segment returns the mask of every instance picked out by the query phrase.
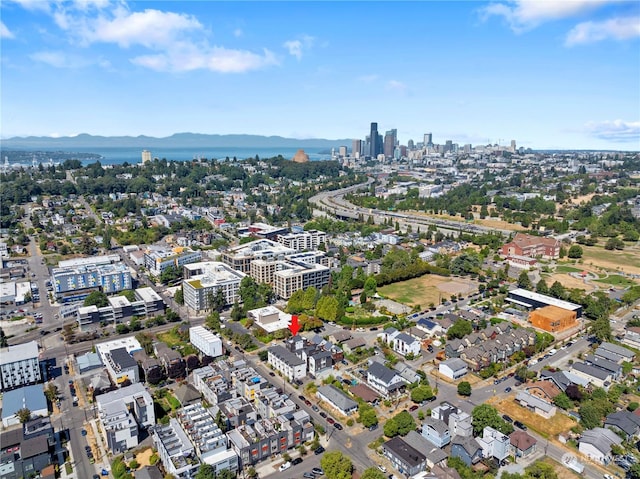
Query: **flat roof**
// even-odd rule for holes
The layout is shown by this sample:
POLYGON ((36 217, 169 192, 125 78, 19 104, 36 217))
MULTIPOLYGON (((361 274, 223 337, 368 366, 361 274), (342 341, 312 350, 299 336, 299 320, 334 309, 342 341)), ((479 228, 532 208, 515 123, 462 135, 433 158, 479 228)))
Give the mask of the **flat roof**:
POLYGON ((0 364, 9 364, 15 362, 31 359, 37 359, 39 355, 37 342, 35 340, 30 342, 15 345, 0 349, 0 364))
POLYGON ((2 418, 8 418, 14 416, 18 410, 25 407, 34 413, 38 412, 47 411, 47 402, 42 385, 38 384, 3 392, 3 397, 2 418))
POLYGON ((158 293, 150 287, 142 287, 144 288, 139 288, 135 290, 135 294, 142 300, 146 302, 150 302, 162 300, 158 293))
POLYGON ((534 301, 536 301, 555 306, 565 309, 572 310, 576 310, 581 308, 581 305, 562 300, 545 295, 530 291, 520 288, 513 290, 508 292, 509 295, 512 294, 534 301))

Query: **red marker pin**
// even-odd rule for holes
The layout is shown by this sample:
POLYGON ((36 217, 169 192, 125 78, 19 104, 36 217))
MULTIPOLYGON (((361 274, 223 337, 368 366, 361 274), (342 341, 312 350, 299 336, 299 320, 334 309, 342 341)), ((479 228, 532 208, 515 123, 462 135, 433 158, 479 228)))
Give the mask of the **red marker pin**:
POLYGON ((288 326, 293 336, 295 336, 298 332, 300 330, 300 326, 298 322, 298 317, 297 315, 293 315, 291 319, 291 324, 288 326))

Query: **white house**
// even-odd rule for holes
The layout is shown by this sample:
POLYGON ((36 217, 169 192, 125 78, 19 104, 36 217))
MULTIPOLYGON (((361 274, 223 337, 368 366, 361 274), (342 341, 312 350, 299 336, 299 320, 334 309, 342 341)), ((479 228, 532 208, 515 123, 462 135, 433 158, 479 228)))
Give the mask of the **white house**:
POLYGON ((405 333, 399 333, 392 338, 391 342, 391 346, 393 350, 403 356, 407 356, 408 354, 412 354, 416 356, 420 354, 421 345, 419 341, 413 337, 405 333))
POLYGON ((466 363, 462 360, 458 358, 452 358, 447 360, 440 363, 439 368, 439 372, 445 376, 453 380, 456 380, 466 375, 468 371, 466 363))

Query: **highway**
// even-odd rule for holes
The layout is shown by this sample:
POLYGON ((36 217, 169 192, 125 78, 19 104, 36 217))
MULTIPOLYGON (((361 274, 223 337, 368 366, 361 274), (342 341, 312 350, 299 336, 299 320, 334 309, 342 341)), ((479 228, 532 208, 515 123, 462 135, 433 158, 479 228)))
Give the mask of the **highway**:
POLYGON ((459 222, 430 217, 423 214, 404 211, 387 211, 376 209, 369 209, 356 206, 344 199, 345 195, 367 188, 376 181, 372 178, 368 178, 367 182, 338 190, 324 191, 310 198, 309 202, 317 208, 338 218, 356 220, 363 218, 371 218, 375 224, 381 224, 390 219, 406 229, 410 227, 415 232, 419 228, 433 226, 446 233, 458 234, 462 232, 473 233, 500 233, 507 236, 513 231, 494 228, 463 222, 459 222))

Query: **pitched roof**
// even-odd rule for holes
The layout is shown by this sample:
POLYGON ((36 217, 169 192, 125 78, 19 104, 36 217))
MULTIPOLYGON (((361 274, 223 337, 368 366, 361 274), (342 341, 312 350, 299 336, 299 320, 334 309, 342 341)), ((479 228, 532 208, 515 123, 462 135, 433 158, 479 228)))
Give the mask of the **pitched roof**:
POLYGON ((607 416, 604 422, 604 426, 612 426, 616 427, 628 435, 635 435, 640 427, 640 417, 639 417, 628 411, 624 410, 612 413, 607 416))
POLYGON ((606 455, 610 454, 612 444, 618 445, 622 444, 622 439, 612 431, 608 429, 599 427, 585 431, 583 433, 579 440, 580 443, 584 442, 592 445, 601 452, 606 455))
POLYGON ((400 437, 396 436, 383 444, 383 448, 389 451, 410 467, 414 467, 419 465, 425 461, 426 457, 423 453, 417 450, 408 444, 400 437))
POLYGON ((390 369, 381 363, 374 361, 368 368, 367 372, 385 384, 389 384, 397 374, 396 372, 390 369))
POLYGON ((596 355, 598 355, 599 351, 607 351, 614 354, 627 360, 632 360, 635 355, 632 351, 624 347, 612 343, 602 342, 596 351, 596 355))
POLYGON ((186 383, 175 389, 177 390, 173 393, 183 406, 200 399, 201 394, 192 384, 186 383))
POLYGON ((381 396, 378 393, 364 383, 360 383, 350 388, 350 392, 354 395, 362 399, 366 402, 373 402, 381 396))
POLYGON ((555 407, 554 405, 547 402, 543 400, 538 397, 533 395, 526 391, 520 391, 516 396, 516 401, 522 401, 532 406, 545 412, 546 413, 550 413, 555 407))
POLYGON ((524 431, 515 431, 509 436, 510 440, 510 444, 519 450, 525 451, 537 443, 537 440, 524 431))
POLYGON ((526 391, 537 388, 542 390, 547 396, 553 399, 561 393, 561 391, 552 381, 548 380, 540 380, 542 381, 537 381, 530 386, 526 387, 526 391))
POLYGON ((357 407, 357 403, 353 400, 348 397, 341 391, 333 385, 325 385, 318 388, 318 393, 319 393, 336 406, 343 411, 347 411, 352 408, 357 407))
POLYGON ((458 358, 452 358, 447 360, 440 363, 442 365, 449 367, 452 371, 456 371, 460 370, 465 369, 467 368, 467 364, 462 360, 458 358))
POLYGON ((444 450, 436 447, 424 437, 416 431, 412 430, 403 439, 407 444, 415 449, 424 453, 429 461, 436 464, 447 459, 448 455, 444 450))
POLYGON ((394 338, 394 340, 397 340, 402 341, 407 344, 411 344, 417 341, 416 339, 405 333, 398 333, 394 338))
POLYGON ((481 446, 477 443, 475 439, 471 437, 455 436, 451 442, 452 445, 458 445, 462 447, 467 453, 471 457, 479 451, 477 450, 481 450, 481 446))
POLYGON ((584 363, 577 362, 572 365, 572 371, 577 371, 589 376, 603 381, 609 378, 611 373, 597 367, 588 365, 584 363))
POLYGON ((435 419, 430 416, 427 416, 423 424, 429 426, 434 430, 440 435, 447 433, 449 430, 448 426, 442 421, 438 419, 435 419))

